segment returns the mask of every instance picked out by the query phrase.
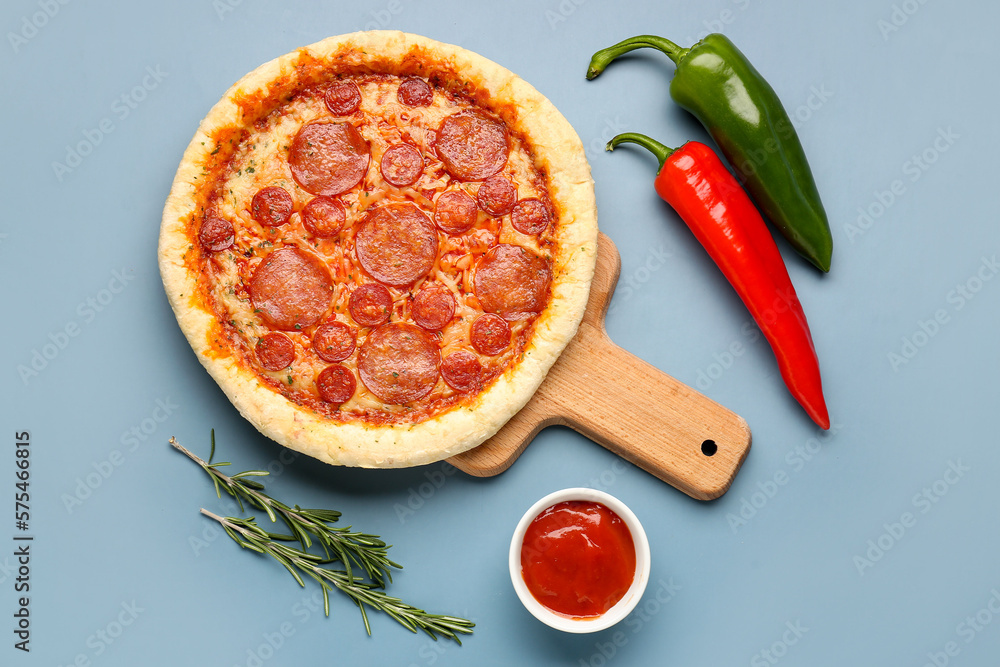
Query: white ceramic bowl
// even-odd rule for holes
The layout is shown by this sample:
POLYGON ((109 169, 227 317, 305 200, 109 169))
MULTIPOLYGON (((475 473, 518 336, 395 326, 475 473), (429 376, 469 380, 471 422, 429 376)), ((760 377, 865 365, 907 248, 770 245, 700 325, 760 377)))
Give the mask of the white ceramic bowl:
POLYGON ((650 552, 647 537, 640 523, 632 511, 618 499, 604 492, 588 488, 568 488, 549 494, 538 501, 523 515, 514 532, 509 551, 509 570, 514 589, 525 608, 539 620, 553 628, 570 633, 585 633, 601 631, 614 625, 623 619, 633 610, 640 600, 648 582, 650 570, 650 552), (622 599, 601 616, 584 619, 576 619, 554 612, 537 601, 528 589, 522 575, 521 564, 522 543, 528 526, 542 511, 558 503, 573 500, 595 502, 603 504, 620 517, 628 527, 634 542, 636 558, 636 569, 632 583, 622 599))

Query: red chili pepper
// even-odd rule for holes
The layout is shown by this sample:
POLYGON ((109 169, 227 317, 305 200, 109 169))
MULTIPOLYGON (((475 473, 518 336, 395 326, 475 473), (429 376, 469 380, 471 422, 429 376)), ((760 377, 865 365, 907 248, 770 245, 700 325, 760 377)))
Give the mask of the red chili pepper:
POLYGON ((810 417, 823 429, 829 429, 830 422, 823 394, 818 361, 806 319, 778 249, 759 213, 737 181, 709 147, 699 142, 688 142, 678 149, 672 149, 644 135, 626 132, 613 138, 606 147, 610 151, 622 143, 635 143, 651 151, 661 163, 654 185, 658 194, 674 208, 725 275, 738 294, 771 345, 786 386, 810 417))

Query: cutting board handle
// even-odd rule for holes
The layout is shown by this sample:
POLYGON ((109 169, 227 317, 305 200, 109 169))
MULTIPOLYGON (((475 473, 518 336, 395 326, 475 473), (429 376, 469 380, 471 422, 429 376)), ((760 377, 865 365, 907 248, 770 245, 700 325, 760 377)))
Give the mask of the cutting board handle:
POLYGON ((509 467, 539 430, 551 424, 565 424, 696 499, 709 500, 725 494, 749 450, 752 438, 746 422, 736 414, 614 344, 605 332, 604 317, 620 272, 620 258, 613 243, 601 233, 599 241, 598 266, 585 316, 578 332, 561 355, 529 403, 488 442, 449 460, 460 469, 476 476, 493 476, 509 467))

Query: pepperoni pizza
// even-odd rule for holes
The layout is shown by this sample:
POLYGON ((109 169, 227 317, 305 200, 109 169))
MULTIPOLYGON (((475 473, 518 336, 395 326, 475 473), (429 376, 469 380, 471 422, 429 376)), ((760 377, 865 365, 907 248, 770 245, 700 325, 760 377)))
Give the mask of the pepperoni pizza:
POLYGON ((237 82, 202 122, 181 163, 164 211, 158 255, 166 292, 184 333, 202 362, 243 415, 262 432, 282 444, 331 463, 378 467, 417 465, 451 456, 485 441, 527 402, 577 327, 584 311, 595 261, 597 225, 592 183, 579 137, 547 99, 511 72, 467 50, 399 32, 377 31, 330 38, 267 63, 237 82))

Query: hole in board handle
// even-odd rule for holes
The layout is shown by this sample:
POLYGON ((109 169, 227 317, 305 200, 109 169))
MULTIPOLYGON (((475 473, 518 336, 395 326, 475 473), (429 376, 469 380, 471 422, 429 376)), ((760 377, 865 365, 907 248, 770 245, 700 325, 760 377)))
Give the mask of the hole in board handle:
POLYGON ((706 456, 712 456, 718 452, 718 446, 714 440, 709 439, 704 441, 701 445, 701 449, 702 453, 706 456))

